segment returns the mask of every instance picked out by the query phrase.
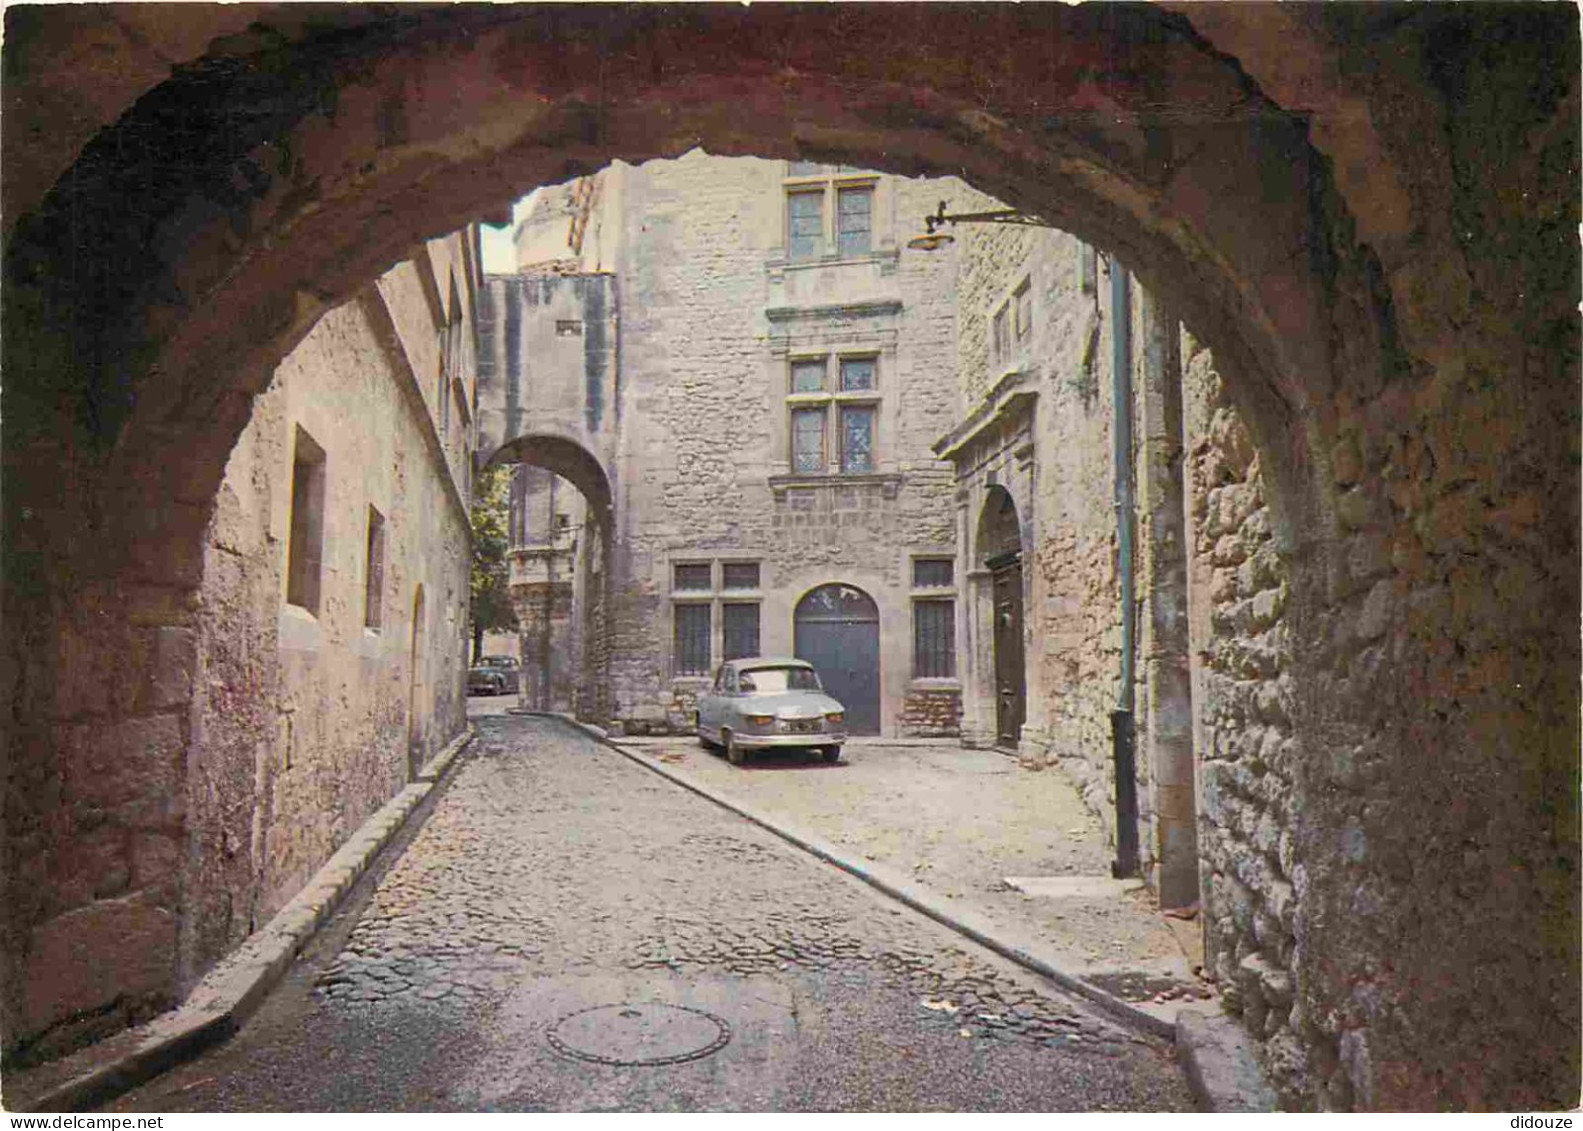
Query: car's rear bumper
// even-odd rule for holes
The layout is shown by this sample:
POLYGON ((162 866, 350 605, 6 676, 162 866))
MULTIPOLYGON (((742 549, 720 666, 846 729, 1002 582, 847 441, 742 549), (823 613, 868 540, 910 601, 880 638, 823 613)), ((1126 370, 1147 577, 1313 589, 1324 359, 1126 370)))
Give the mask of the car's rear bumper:
POLYGON ((733 732, 733 736, 740 747, 747 749, 830 746, 840 745, 848 738, 845 732, 804 733, 792 734, 755 734, 739 732, 733 732))

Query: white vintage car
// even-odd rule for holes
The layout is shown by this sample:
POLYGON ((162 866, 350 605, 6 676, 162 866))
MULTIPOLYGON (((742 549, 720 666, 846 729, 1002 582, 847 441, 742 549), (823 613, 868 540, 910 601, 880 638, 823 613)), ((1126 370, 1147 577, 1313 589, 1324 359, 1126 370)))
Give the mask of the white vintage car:
POLYGON ((803 747, 819 749, 827 762, 838 762, 847 735, 844 706, 823 692, 816 670, 806 661, 789 658, 756 657, 727 661, 719 667, 712 689, 698 698, 696 712, 697 735, 706 748, 724 747, 730 763, 741 765, 749 751, 768 748, 803 747))

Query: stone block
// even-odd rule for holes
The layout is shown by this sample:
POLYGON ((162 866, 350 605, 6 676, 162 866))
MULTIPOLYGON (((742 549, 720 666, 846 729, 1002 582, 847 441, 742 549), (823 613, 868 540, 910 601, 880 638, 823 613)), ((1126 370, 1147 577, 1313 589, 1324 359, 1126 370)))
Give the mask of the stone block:
POLYGON ((164 626, 156 629, 150 678, 150 706, 157 708, 173 707, 185 704, 191 695, 193 673, 196 667, 196 632, 191 628, 164 626))
POLYGON ((1392 582, 1387 579, 1376 583, 1371 589, 1356 620, 1355 629, 1358 640, 1371 641, 1383 636, 1389 624, 1393 607, 1392 582))
POLYGON ((156 833, 140 833, 133 836, 131 847, 131 867, 133 883, 141 889, 172 885, 178 880, 181 866, 181 849, 176 839, 170 836, 156 833))
POLYGON ((81 726, 73 729, 65 773, 67 792, 74 801, 88 803, 141 822, 160 820, 179 810, 182 784, 179 768, 185 750, 180 725, 175 716, 165 715, 129 719, 105 726, 81 726))
POLYGON ((1335 504, 1336 516, 1343 530, 1357 530, 1369 524, 1372 513, 1372 501, 1361 487, 1343 492, 1337 496, 1335 504))
POLYGON ((1337 442, 1331 449, 1331 470, 1336 486, 1347 487, 1359 482, 1363 469, 1363 462, 1355 436, 1350 434, 1337 442))
POLYGON ((1211 556, 1215 566, 1232 567, 1242 564, 1247 556, 1247 550, 1241 538, 1236 535, 1227 533, 1223 535, 1215 541, 1211 556))
POLYGON ((123 997, 169 996, 174 992, 177 916, 137 895, 126 898, 96 902, 53 919, 33 929, 23 969, 25 1031, 35 1034, 78 1013, 101 1008, 123 997))
POLYGON ((1284 587, 1276 589, 1266 589, 1257 593, 1249 604, 1250 619, 1250 627, 1253 631, 1261 632, 1269 628, 1279 620, 1285 608, 1285 591, 1284 587))

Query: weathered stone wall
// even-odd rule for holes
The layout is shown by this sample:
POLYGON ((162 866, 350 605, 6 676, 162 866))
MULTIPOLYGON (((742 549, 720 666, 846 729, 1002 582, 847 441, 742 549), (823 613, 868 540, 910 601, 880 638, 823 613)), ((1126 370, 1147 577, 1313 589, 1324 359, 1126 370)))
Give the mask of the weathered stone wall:
MULTIPOLYGON (((789 264, 784 247, 784 164, 692 155, 678 161, 614 167, 602 174, 601 207, 591 222, 590 267, 613 271, 621 289, 621 391, 616 550, 609 625, 616 718, 643 727, 688 725, 696 693, 708 680, 672 673, 671 571, 677 562, 759 561, 760 588, 743 594, 723 591, 715 564, 714 659, 719 660, 721 600, 758 602, 762 652, 791 654, 797 600, 817 585, 840 581, 863 588, 880 606, 883 727, 890 734, 914 726, 903 705, 912 686, 911 555, 955 555, 950 473, 928 447, 948 424, 955 400, 949 365, 954 320, 949 262, 898 250, 898 244, 940 191, 938 183, 882 178, 875 189, 873 252, 854 259, 789 264), (865 476, 789 476, 788 356, 827 353, 832 383, 841 351, 878 354, 880 395, 874 472, 865 476)), ((933 733, 945 732, 947 712, 938 710, 915 725, 933 733)), ((948 682, 928 689, 937 698, 956 694, 948 682)))
MULTIPOLYGON (((432 348, 439 333, 416 268, 406 263, 382 279, 377 292, 328 313, 278 369, 229 461, 206 545, 187 786, 190 833, 184 854, 182 980, 185 984, 272 915, 360 823, 407 782, 411 769, 456 735, 464 725, 463 687, 466 625, 468 520, 451 464, 438 462, 440 409, 417 375, 423 364, 441 365, 432 348), (299 427, 325 451, 321 596, 317 614, 286 602, 285 570, 291 527, 293 449, 299 427), (369 507, 384 518, 384 561, 378 627, 365 625, 369 507), (398 357, 380 337, 378 312, 400 329, 398 357)), ((456 324, 471 337, 470 303, 464 302, 456 324)), ((466 437, 453 419, 453 440, 466 437)), ((469 384, 471 369, 454 376, 469 384)))
MULTIPOLYGON (((959 361, 964 427, 986 422, 956 457, 966 501, 966 527, 976 531, 994 484, 1008 489, 1017 503, 1023 548, 1026 714, 1018 756, 1029 767, 1057 764, 1068 774, 1114 840, 1116 815, 1110 715, 1118 702, 1122 642, 1116 516, 1114 505, 1112 361, 1114 329, 1109 312, 1110 265, 1064 231, 982 223, 959 228, 959 361), (1008 327, 1010 350, 998 355, 993 344, 995 314, 1004 308, 1015 319, 1015 293, 1025 280, 1031 295, 1031 323, 1024 337, 1008 327), (1037 399, 1031 422, 1010 409, 995 408, 1020 392, 1037 399)), ((982 740, 993 731, 993 626, 982 597, 967 643, 979 673, 969 691, 969 729, 982 740)), ((1155 863, 1151 804, 1148 717, 1140 714, 1137 762, 1140 842, 1145 870, 1155 863)), ((952 210, 987 210, 1000 205, 982 194, 968 193, 952 210)), ((981 569, 986 550, 975 543, 967 549, 966 569, 981 569)), ((1142 623, 1151 596, 1140 572, 1136 595, 1142 623)), ((1134 419, 1142 420, 1143 389, 1134 381, 1134 419)), ((1134 334, 1133 359, 1141 361, 1142 345, 1134 334)), ((1134 687, 1143 688, 1141 664, 1134 687)))
POLYGON ((909 690, 905 698, 898 726, 899 734, 920 737, 948 737, 960 734, 961 718, 961 693, 955 690, 931 690, 923 688, 914 688, 909 690))
MULTIPOLYGON (((439 328, 452 320, 444 308, 438 326, 413 264, 403 264, 356 300, 328 313, 279 367, 232 452, 206 533, 190 627, 151 629, 145 642, 158 661, 156 681, 121 694, 147 711, 123 736, 150 752, 159 773, 132 778, 117 734, 86 716, 79 727, 82 757, 62 790, 85 833, 73 858, 85 869, 81 888, 57 890, 61 911, 34 930, 34 966, 21 1034, 32 1037, 25 1055, 44 1058, 173 1004, 204 971, 274 913, 358 825, 406 782, 411 760, 433 753, 464 726, 461 660, 465 625, 467 520, 455 474, 465 465, 466 422, 454 420, 449 462, 439 443, 439 328), (324 449, 325 473, 319 602, 316 614, 285 602, 295 435, 300 426, 324 449), (369 506, 384 517, 384 562, 378 628, 365 627, 369 506), (412 664, 414 594, 425 588, 425 625, 415 682, 412 664), (83 956, 85 938, 114 937, 114 955, 83 956), (408 366, 434 366, 434 380, 420 384, 408 366)), ((444 387, 458 410, 470 397, 472 344, 456 340, 444 387)), ((466 268, 465 234, 429 246, 466 268)), ((459 332, 472 336, 469 301, 454 308, 459 332)), ((106 694, 119 682, 107 671, 106 694)))
POLYGON ((1301 872, 1297 845, 1291 707, 1291 641, 1284 615, 1289 597, 1289 570, 1274 540, 1258 452, 1229 402, 1210 354, 1184 333, 1182 351, 1190 443, 1188 467, 1193 545, 1192 642, 1194 673, 1206 954, 1228 1012, 1238 1014, 1253 1035, 1266 1041, 1267 1064, 1291 1103, 1310 1086, 1292 1013, 1294 998, 1293 964, 1298 897, 1293 878, 1301 872))

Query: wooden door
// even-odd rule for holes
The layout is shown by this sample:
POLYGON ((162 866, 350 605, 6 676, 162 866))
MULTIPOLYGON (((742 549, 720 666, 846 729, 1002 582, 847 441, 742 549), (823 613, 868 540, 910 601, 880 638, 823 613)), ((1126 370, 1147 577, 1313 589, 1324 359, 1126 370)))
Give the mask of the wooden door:
POLYGON ((1019 559, 995 569, 992 575, 994 610, 994 637, 997 743, 1016 747, 1025 717, 1025 684, 1023 630, 1022 570, 1019 559))

